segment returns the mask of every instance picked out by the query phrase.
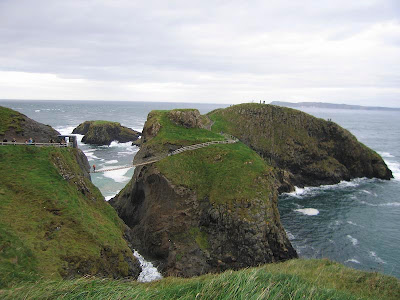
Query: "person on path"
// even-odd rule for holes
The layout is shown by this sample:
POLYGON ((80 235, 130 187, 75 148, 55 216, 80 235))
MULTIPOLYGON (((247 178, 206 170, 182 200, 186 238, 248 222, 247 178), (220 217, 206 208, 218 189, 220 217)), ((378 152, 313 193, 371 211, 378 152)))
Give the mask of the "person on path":
POLYGON ((96 167, 93 163, 93 169, 95 173, 96 171, 96 167))

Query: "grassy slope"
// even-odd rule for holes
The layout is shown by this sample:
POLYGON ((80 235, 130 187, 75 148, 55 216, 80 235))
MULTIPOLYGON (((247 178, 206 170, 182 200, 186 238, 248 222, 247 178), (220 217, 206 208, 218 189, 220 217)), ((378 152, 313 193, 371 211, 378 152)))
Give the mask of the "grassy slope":
MULTIPOLYGON (((220 204, 225 203, 229 203, 234 200, 242 200, 246 201, 256 198, 269 199, 269 178, 272 168, 267 165, 255 152, 242 143, 224 144, 211 146, 169 157, 161 161, 156 163, 159 170, 176 185, 181 185, 186 186, 197 192, 200 198, 208 196, 211 202, 220 204)), ((204 129, 194 128, 185 128, 174 124, 167 118, 167 112, 158 112, 156 118, 161 125, 161 129, 157 136, 150 141, 150 143, 173 144, 184 145, 201 143, 209 141, 224 140, 223 136, 204 129)))
MULTIPOLYGON (((214 123, 211 129, 215 132, 223 131, 239 137, 244 133, 250 137, 252 141, 258 148, 271 149, 270 151, 279 155, 284 160, 291 159, 291 151, 288 150, 293 148, 293 144, 288 145, 289 142, 295 141, 301 144, 309 153, 318 153, 330 149, 334 146, 332 141, 323 143, 318 141, 318 139, 312 135, 322 130, 328 132, 328 123, 324 120, 295 109, 261 104, 248 103, 238 105, 225 109, 219 109, 209 113, 208 116, 214 123), (258 119, 254 120, 251 128, 245 127, 248 122, 248 114, 241 115, 240 110, 247 110, 251 112, 257 112, 268 119, 268 123, 262 118, 262 123, 258 123, 258 119), (264 131, 263 135, 259 134, 264 131)), ((379 155, 361 143, 349 132, 342 128, 338 128, 344 136, 349 137, 356 143, 366 150, 370 156, 379 159, 379 155)))
MULTIPOLYGON (((82 174, 72 152, 76 149, 41 148, 26 146, 2 146, 0 150, 0 269, 0 286, 9 285, 12 281, 27 280, 33 280, 41 276, 48 278, 60 278, 63 267, 67 266, 65 259, 78 259, 77 264, 81 261, 92 261, 91 270, 94 274, 99 267, 100 251, 105 247, 109 247, 112 253, 130 253, 126 243, 122 238, 123 230, 123 225, 113 209, 105 202, 99 190, 91 184, 90 180, 84 179, 85 184, 90 190, 90 199, 77 190, 76 185, 65 180, 54 166, 53 161, 57 158, 73 174, 82 174)), ((122 273, 126 271, 128 266, 124 261, 120 260, 118 267, 122 273)))
POLYGON ((397 279, 375 273, 371 273, 353 270, 342 265, 325 260, 302 260, 298 259, 280 263, 271 264, 256 268, 246 269, 234 272, 229 271, 216 275, 205 275, 200 277, 188 279, 176 278, 166 278, 157 282, 143 283, 91 278, 84 278, 76 280, 54 281, 42 281, 35 284, 25 284, 11 290, 0 290, 0 297, 6 299, 53 299, 57 298, 68 299, 228 299, 347 299, 399 299, 400 293, 400 285, 397 279))
POLYGON ((17 132, 21 131, 21 127, 20 124, 24 119, 24 117, 19 113, 11 109, 4 107, 0 107, 0 135, 4 135, 7 130, 11 127, 15 128, 16 133, 17 132))

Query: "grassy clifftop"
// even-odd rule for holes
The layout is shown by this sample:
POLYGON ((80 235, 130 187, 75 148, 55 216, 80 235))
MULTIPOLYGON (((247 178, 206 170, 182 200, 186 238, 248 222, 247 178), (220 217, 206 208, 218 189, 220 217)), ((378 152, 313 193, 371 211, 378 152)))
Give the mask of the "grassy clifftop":
POLYGON ((1 146, 0 154, 0 286, 4 287, 15 281, 26 280, 35 280, 42 277, 56 279, 87 274, 120 277, 132 275, 136 260, 123 237, 124 225, 115 212, 105 201, 98 189, 84 175, 75 158, 77 149, 63 148, 40 148, 32 146, 1 146))
MULTIPOLYGON (((220 204, 229 203, 234 199, 247 201, 255 197, 259 197, 265 199, 269 199, 269 194, 273 189, 272 184, 274 180, 271 176, 272 168, 265 163, 255 152, 242 143, 226 144, 215 145, 193 151, 189 151, 168 158, 156 163, 157 168, 176 185, 183 185, 197 192, 200 198, 207 196, 211 202, 220 204)), ((169 117, 170 111, 154 111, 149 119, 151 123, 156 122, 160 123, 160 131, 144 146, 160 148, 169 145, 183 146, 211 141, 225 140, 220 134, 201 128, 187 128, 174 124, 169 117)))
POLYGON ((189 299, 276 299, 300 300, 307 299, 321 300, 326 299, 355 300, 380 299, 397 300, 400 296, 400 282, 395 278, 374 273, 357 271, 327 260, 293 260, 286 262, 266 265, 262 267, 252 268, 234 272, 230 271, 217 275, 206 275, 192 279, 165 278, 160 281, 146 284, 141 283, 92 278, 84 278, 76 280, 56 281, 42 281, 36 284, 25 284, 16 289, 0 291, 0 297, 4 299, 54 299, 59 298, 68 299, 189 299))
MULTIPOLYGON (((121 217, 131 229, 132 243, 147 257, 161 262, 160 269, 164 275, 175 275, 187 277, 213 272, 220 272, 227 269, 237 269, 297 257, 296 253, 289 241, 279 219, 279 213, 277 207, 277 188, 278 182, 272 168, 254 151, 241 142, 233 144, 216 144, 164 158, 154 164, 136 168, 132 181, 111 202, 121 217)), ((151 160, 153 156, 159 157, 180 147, 212 141, 225 140, 224 136, 206 129, 208 120, 196 110, 174 110, 170 111, 154 111, 149 114, 143 130, 143 143, 136 157, 151 160)))
POLYGON ((303 112, 294 109, 262 104, 252 104, 248 103, 234 106, 224 109, 219 109, 209 113, 208 116, 214 123, 211 129, 215 132, 223 131, 232 134, 258 153, 270 164, 288 172, 290 176, 291 183, 298 186, 317 186, 323 184, 332 184, 358 177, 390 179, 392 176, 391 172, 378 154, 361 143, 348 131, 332 122, 317 118, 303 112))
POLYGON ((3 141, 4 138, 10 141, 15 138, 17 142, 23 142, 31 137, 37 142, 47 142, 51 139, 56 140, 59 133, 48 125, 45 125, 37 122, 18 112, 6 107, 0 106, 0 137, 3 141))
POLYGON ((8 108, 0 106, 0 135, 4 135, 6 131, 10 128, 14 128, 14 129, 17 133, 22 131, 21 124, 24 120, 24 116, 18 112, 8 108))

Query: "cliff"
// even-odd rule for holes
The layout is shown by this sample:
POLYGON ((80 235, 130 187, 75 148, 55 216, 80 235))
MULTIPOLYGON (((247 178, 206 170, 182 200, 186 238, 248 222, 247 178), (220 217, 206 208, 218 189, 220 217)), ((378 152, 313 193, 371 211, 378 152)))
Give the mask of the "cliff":
POLYGON ((82 123, 75 128, 72 133, 75 134, 80 134, 84 135, 82 142, 90 144, 101 145, 108 145, 115 140, 119 142, 124 142, 135 141, 140 137, 140 133, 134 130, 124 126, 117 122, 103 121, 98 120, 96 121, 86 121, 82 123))
MULTIPOLYGON (((155 163, 136 168, 132 180, 110 203, 129 227, 131 241, 144 256, 159 263, 159 268, 164 275, 172 275, 188 277, 213 272, 218 272, 228 269, 237 269, 297 257, 280 222, 277 206, 277 190, 278 182, 271 167, 266 164, 255 152, 242 143, 214 145, 165 158, 155 163)), ((151 111, 143 129, 143 145, 134 160, 149 159, 162 156, 182 146, 224 139, 222 135, 203 129, 211 122, 195 110, 175 110, 171 111, 151 111)))
POLYGON ((36 142, 42 142, 47 143, 50 139, 57 140, 57 137, 60 133, 52 128, 51 126, 42 124, 33 120, 29 118, 25 115, 11 109, 4 107, 0 106, 0 136, 1 142, 4 138, 11 142, 14 137, 17 142, 24 142, 32 137, 36 142))
POLYGON ((242 104, 223 109, 215 110, 207 115, 214 122, 212 130, 216 132, 224 132, 234 135, 260 155, 265 161, 278 169, 277 174, 281 181, 280 191, 288 191, 293 190, 293 186, 316 186, 324 184, 334 184, 344 180, 360 177, 387 179, 392 178, 392 173, 378 154, 361 143, 348 131, 333 122, 317 118, 298 110, 270 105, 256 104, 242 104))
POLYGON ((54 279, 78 277, 86 275, 95 275, 116 278, 132 277, 136 279, 140 271, 140 266, 124 238, 125 226, 113 209, 104 199, 99 190, 91 183, 88 171, 88 161, 79 149, 46 147, 20 146, 0 146, 0 287, 8 286, 23 280, 34 281, 40 278, 54 279))

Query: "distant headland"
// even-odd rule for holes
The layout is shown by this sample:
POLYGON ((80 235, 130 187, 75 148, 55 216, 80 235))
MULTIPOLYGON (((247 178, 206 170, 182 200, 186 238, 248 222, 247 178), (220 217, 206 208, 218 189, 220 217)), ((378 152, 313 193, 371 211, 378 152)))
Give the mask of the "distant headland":
POLYGON ((294 108, 307 107, 325 108, 334 109, 338 109, 361 110, 370 110, 391 111, 400 111, 400 108, 383 107, 371 106, 350 105, 344 104, 325 103, 321 102, 300 102, 296 103, 280 101, 273 101, 269 104, 274 105, 294 108))

